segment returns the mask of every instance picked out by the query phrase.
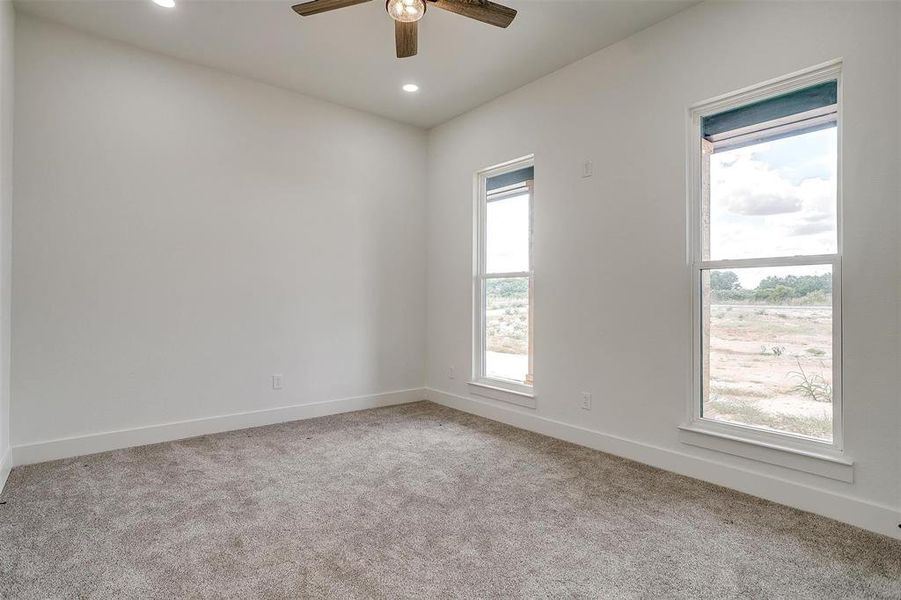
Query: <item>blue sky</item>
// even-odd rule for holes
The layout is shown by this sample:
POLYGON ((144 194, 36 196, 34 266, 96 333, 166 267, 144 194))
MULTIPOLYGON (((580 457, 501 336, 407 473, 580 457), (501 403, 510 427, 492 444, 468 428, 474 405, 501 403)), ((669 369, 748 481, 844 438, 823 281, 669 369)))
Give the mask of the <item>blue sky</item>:
MULTIPOLYGON (((710 260, 816 254, 830 254, 836 252, 837 130, 832 128, 716 153, 711 156, 710 231, 710 260)), ((753 289, 761 279, 769 274, 763 269, 735 269, 744 288, 753 289)), ((816 274, 829 271, 828 267, 795 267, 794 274, 816 274)))

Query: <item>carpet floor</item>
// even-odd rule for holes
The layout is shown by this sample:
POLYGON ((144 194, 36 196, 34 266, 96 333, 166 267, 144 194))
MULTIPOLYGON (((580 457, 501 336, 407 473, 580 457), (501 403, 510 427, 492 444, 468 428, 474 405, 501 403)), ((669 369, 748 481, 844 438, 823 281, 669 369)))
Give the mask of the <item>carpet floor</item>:
POLYGON ((48 598, 494 598, 717 599, 901 599, 901 543, 840 523, 608 455, 425 402, 411 404, 257 428, 16 468, 0 498, 0 597, 9 599, 48 598))

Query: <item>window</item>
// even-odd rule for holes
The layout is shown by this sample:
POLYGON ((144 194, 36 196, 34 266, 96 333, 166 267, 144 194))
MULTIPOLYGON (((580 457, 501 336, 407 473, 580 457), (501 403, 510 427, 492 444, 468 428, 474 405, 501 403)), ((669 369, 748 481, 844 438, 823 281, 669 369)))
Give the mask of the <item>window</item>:
POLYGON ((839 65, 832 65, 709 103, 693 110, 691 197, 695 380, 691 410, 692 424, 699 429, 790 448, 841 450, 840 317, 841 291, 839 65))
POLYGON ((474 384, 514 392, 513 402, 529 405, 520 398, 531 396, 533 383, 532 312, 533 303, 532 236, 533 160, 528 158, 490 169, 478 174, 476 255, 477 259, 474 296, 475 313, 474 384))

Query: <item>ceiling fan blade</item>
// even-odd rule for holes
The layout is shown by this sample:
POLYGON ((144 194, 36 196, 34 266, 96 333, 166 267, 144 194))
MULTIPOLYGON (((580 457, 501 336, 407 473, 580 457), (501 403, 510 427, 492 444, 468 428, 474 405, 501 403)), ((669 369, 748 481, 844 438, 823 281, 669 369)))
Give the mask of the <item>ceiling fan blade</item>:
POLYGON ((302 16, 308 16, 320 13, 350 6, 370 1, 371 0, 314 0, 292 6, 292 9, 298 14, 302 16))
POLYGON ((410 57, 416 55, 418 50, 418 21, 403 23, 395 20, 396 54, 398 58, 410 57))
POLYGON ((486 0, 429 0, 437 7, 452 12, 499 27, 506 28, 513 20, 517 14, 517 10, 486 0))

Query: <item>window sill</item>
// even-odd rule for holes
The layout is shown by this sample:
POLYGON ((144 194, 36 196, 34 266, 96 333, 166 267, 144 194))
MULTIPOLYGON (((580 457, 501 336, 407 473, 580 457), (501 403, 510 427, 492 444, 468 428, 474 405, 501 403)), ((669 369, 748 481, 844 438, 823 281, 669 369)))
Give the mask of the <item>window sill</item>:
POLYGON ((525 407, 534 409, 536 406, 536 397, 533 393, 500 387, 501 384, 489 383, 477 381, 470 381, 468 384, 470 388, 470 393, 479 396, 510 403, 525 407))
POLYGON ((797 449, 766 442, 747 439, 723 433, 710 431, 696 425, 679 427, 679 438, 682 443, 808 473, 848 483, 853 483, 854 463, 849 459, 808 450, 797 449))

